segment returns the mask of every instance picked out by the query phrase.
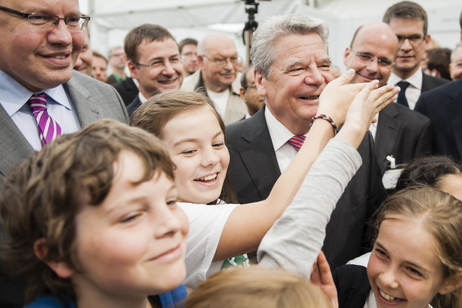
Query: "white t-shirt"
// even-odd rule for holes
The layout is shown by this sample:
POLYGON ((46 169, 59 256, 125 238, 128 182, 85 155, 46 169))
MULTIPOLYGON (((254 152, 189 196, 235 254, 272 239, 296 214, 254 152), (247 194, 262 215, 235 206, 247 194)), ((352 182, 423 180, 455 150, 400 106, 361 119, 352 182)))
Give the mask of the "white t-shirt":
POLYGON ((227 104, 230 93, 229 89, 224 90, 226 91, 220 92, 214 92, 208 89, 205 90, 207 90, 207 94, 213 103, 215 108, 219 114, 224 120, 225 117, 227 104))
POLYGON ((209 205, 186 203, 178 203, 185 213, 188 218, 190 225, 188 236, 187 245, 186 262, 187 276, 184 283, 187 287, 193 288, 208 277, 220 270, 223 264, 223 260, 212 262, 214 256, 225 224, 233 210, 240 205, 236 204, 221 204, 217 206, 209 205))

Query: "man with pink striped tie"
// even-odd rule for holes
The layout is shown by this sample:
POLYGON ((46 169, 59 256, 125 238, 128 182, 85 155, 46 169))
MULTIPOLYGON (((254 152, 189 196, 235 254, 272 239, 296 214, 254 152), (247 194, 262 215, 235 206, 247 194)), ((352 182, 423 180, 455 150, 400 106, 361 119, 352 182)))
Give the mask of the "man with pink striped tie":
MULTIPOLYGON (((86 28, 90 17, 83 15, 80 11, 78 0, 0 0, 0 36, 3 40, 0 49, 0 188, 7 172, 13 167, 58 135, 77 131, 82 127, 99 119, 110 118, 124 122, 128 121, 124 105, 114 88, 73 70, 75 63, 84 43, 84 36, 82 30, 86 28)), ((0 272, 0 307, 20 307, 24 305, 23 283, 0 272)), ((0 242, 8 238, 4 231, 2 222, 0 219, 0 242)))

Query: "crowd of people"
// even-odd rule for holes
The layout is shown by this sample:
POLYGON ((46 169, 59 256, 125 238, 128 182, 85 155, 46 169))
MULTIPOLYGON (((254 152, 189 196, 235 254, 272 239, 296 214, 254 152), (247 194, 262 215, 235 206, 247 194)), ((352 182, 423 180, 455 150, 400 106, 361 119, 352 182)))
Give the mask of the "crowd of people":
MULTIPOLYGON (((0 30, 4 38, 0 53, 0 307, 30 307, 179 307, 200 308, 269 307, 374 308, 379 307, 462 308, 462 165, 462 112, 461 45, 452 51, 432 48, 426 11, 416 2, 399 1, 384 11, 383 20, 365 23, 357 29, 344 53, 345 73, 334 73, 327 46, 329 30, 323 21, 300 15, 272 16, 260 24, 253 36, 250 53, 251 66, 244 68, 234 42, 224 34, 210 33, 199 41, 189 37, 178 43, 169 30, 157 24, 142 24, 129 31, 122 46, 112 47, 107 57, 91 49, 88 27, 91 17, 81 14, 77 0, 0 0, 0 30)), ((462 45, 462 12, 460 22, 462 45)))

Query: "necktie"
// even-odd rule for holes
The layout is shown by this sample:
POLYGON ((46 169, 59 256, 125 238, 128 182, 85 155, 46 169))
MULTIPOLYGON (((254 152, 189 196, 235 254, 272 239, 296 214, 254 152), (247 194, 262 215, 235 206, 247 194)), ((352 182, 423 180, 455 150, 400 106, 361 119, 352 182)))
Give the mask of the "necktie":
POLYGON ((49 116, 47 110, 46 94, 40 93, 32 96, 28 102, 29 105, 36 120, 39 132, 39 136, 42 146, 48 143, 52 140, 57 136, 62 134, 62 130, 58 123, 49 116))
POLYGON ((298 135, 294 136, 288 140, 288 143, 292 145, 297 151, 299 151, 305 140, 306 136, 302 135, 298 135))
POLYGON ((407 107, 409 107, 405 94, 405 92, 410 83, 409 83, 405 81, 401 81, 396 84, 401 88, 401 90, 398 94, 397 102, 407 107))

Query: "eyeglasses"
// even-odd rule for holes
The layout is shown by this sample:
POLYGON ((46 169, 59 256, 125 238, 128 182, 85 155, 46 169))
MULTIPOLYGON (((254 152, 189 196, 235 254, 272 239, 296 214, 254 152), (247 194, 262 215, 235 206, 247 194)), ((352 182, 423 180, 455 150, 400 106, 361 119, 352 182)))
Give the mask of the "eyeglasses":
POLYGON ((372 62, 375 60, 377 60, 378 65, 384 67, 391 67, 393 63, 392 60, 389 59, 384 57, 376 58, 372 55, 368 53, 362 52, 356 52, 355 54, 361 61, 366 62, 372 62))
POLYGON ((34 13, 25 13, 11 9, 6 7, 0 6, 0 10, 6 12, 25 18, 29 23, 35 26, 43 26, 51 24, 54 28, 58 25, 60 20, 63 20, 67 27, 69 31, 78 31, 82 30, 86 28, 90 19, 90 16, 70 16, 62 18, 52 15, 46 15, 34 13))
POLYGON ((228 60, 230 61, 232 65, 235 65, 241 62, 241 57, 239 56, 229 57, 227 58, 221 57, 213 59, 208 57, 205 55, 202 56, 204 57, 211 61, 215 62, 216 65, 222 67, 226 66, 227 62, 228 64, 228 60))
POLYGON ((251 84, 246 86, 248 87, 246 88, 251 89, 257 89, 257 88, 256 84, 251 84))
POLYGON ((417 34, 408 36, 397 35, 399 45, 402 45, 406 39, 408 39, 411 45, 417 46, 418 45, 422 42, 423 42, 424 38, 423 36, 417 34))
POLYGON ((183 55, 182 54, 181 58, 184 59, 190 58, 197 57, 197 53, 187 53, 183 55))
POLYGON ((173 57, 164 61, 163 59, 156 60, 149 64, 146 64, 134 62, 136 65, 150 68, 155 69, 160 69, 164 68, 167 64, 168 63, 170 63, 170 65, 175 65, 180 63, 181 62, 179 56, 174 56, 176 57, 173 57))

